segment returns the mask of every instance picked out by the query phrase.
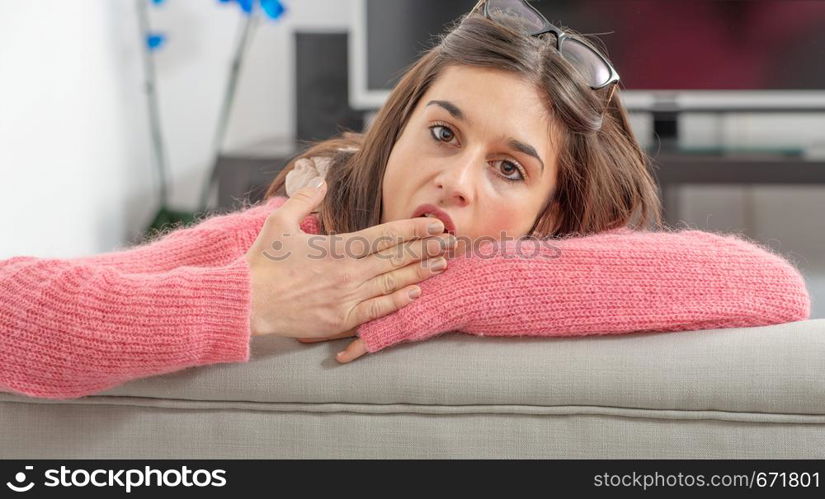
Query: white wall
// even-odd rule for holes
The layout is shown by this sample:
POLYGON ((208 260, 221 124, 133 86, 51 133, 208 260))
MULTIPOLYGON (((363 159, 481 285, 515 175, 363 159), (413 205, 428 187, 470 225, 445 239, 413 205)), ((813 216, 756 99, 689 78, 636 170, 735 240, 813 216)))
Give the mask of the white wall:
MULTIPOLYGON (((110 250, 130 240, 149 222, 156 208, 155 173, 151 160, 134 3, 130 0, 0 0, 0 213, 0 259, 15 255, 72 256, 110 250)), ((161 9, 152 9, 152 25, 170 36, 168 45, 158 53, 158 75, 163 124, 173 181, 173 205, 193 210, 212 161, 210 147, 237 26, 243 20, 237 8, 209 0, 169 0, 161 9)), ((814 295, 813 317, 825 317, 825 227, 823 187, 694 186, 682 188, 682 212, 687 223, 711 231, 740 232, 773 246, 800 266, 814 295)), ((289 11, 284 20, 261 23, 255 34, 242 75, 225 149, 235 149, 277 137, 289 137, 294 126, 292 67, 294 29, 347 29, 352 0, 286 0, 289 11)), ((700 115, 682 121, 686 144, 713 144, 720 136, 735 145, 802 144, 825 137, 823 117, 733 115, 722 120, 700 115)), ((641 138, 647 137, 649 122, 637 116, 632 122, 641 138)))
POLYGON ((26 2, 2 0, 0 4, 0 176, 0 257, 22 254, 41 256, 70 255, 99 250, 112 246, 124 238, 137 198, 145 196, 151 183, 143 126, 135 122, 144 118, 135 111, 133 104, 139 97, 134 68, 120 57, 123 49, 107 2, 57 1, 26 2))
MULTIPOLYGON (((156 177, 150 147, 139 34, 134 0, 0 0, 0 182, 0 258, 21 255, 68 257, 107 251, 135 239, 157 210, 156 177)), ((243 18, 238 7, 211 0, 168 0, 162 7, 150 9, 152 27, 167 34, 169 43, 157 53, 156 63, 163 130, 171 172, 173 208, 195 209, 212 161, 212 141, 237 30, 243 18)), ((345 29, 349 24, 350 0, 286 0, 288 12, 284 19, 259 23, 246 58, 224 149, 239 148, 275 137, 291 137, 293 127, 293 29, 345 29)))

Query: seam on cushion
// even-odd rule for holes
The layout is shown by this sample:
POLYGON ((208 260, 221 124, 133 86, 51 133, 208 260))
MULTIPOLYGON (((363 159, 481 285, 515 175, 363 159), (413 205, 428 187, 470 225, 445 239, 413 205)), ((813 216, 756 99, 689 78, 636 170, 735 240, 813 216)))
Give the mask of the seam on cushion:
POLYGON ((757 423, 766 424, 825 424, 825 415, 809 414, 745 412, 710 410, 656 409, 642 408, 626 408, 607 406, 582 406, 568 405, 562 406, 502 405, 450 405, 412 404, 308 403, 215 401, 198 401, 179 399, 161 399, 137 397, 113 397, 106 396, 73 401, 38 399, 20 401, 3 399, 0 403, 31 403, 61 405, 103 405, 140 407, 150 409, 196 410, 213 411, 252 411, 293 413, 297 412, 326 414, 335 413, 376 414, 418 414, 424 416, 442 415, 515 416, 609 416, 636 419, 675 420, 702 420, 757 423))

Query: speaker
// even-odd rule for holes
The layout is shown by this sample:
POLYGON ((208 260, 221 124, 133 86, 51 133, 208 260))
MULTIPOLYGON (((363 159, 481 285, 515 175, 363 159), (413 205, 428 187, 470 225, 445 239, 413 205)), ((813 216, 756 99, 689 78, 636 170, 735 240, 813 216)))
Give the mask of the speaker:
POLYGON ((295 106, 296 140, 303 141, 327 139, 339 134, 342 127, 359 132, 363 130, 363 112, 350 109, 348 93, 348 32, 295 32, 295 50, 296 102, 295 106))

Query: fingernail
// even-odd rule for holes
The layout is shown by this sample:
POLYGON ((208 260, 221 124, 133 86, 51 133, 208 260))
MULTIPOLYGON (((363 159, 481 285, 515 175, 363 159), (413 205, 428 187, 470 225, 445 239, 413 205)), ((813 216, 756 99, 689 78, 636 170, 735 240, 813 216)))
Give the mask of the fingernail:
POLYGON ((313 188, 318 189, 323 185, 324 181, 323 177, 318 176, 309 181, 308 185, 313 188))
POLYGON ((415 299, 419 297, 421 294, 421 289, 419 288, 414 288, 408 292, 408 294, 411 299, 415 299))
POLYGON ((432 263, 430 267, 433 270, 440 270, 446 267, 447 263, 445 258, 441 257, 439 257, 433 262, 432 263))
POLYGON ((338 352, 336 356, 340 358, 345 352, 343 351, 339 351, 341 352, 338 352))
POLYGON ((443 221, 442 223, 440 220, 429 225, 428 228, 429 233, 434 234, 436 234, 443 233, 444 229, 443 221))

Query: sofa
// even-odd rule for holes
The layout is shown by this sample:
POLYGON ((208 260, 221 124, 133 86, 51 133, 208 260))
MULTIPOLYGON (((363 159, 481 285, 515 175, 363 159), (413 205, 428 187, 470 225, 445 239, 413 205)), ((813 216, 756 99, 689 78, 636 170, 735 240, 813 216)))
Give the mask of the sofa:
POLYGON ((450 332, 421 343, 404 343, 341 365, 333 357, 350 339, 308 344, 287 338, 253 337, 249 363, 209 365, 136 380, 90 396, 64 400, 38 399, 0 392, 1 458, 205 458, 616 458, 639 459, 672 458, 825 458, 825 318, 762 327, 551 338, 485 338, 450 332))

